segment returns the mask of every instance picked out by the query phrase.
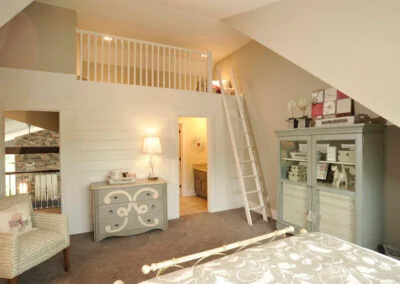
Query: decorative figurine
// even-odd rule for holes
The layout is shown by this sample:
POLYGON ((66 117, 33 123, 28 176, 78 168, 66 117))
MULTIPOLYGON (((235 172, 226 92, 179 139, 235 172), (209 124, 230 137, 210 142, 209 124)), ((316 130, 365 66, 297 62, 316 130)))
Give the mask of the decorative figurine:
POLYGON ((344 188, 347 188, 348 186, 347 177, 347 173, 343 165, 332 165, 331 168, 334 173, 334 178, 332 184, 333 187, 338 188, 339 188, 342 183, 344 184, 344 188), (339 168, 340 166, 340 170, 339 168))

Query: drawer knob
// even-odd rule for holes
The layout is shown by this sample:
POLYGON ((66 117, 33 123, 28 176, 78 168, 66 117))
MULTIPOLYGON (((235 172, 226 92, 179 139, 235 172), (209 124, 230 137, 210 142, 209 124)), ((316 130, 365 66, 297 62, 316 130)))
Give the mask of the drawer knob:
POLYGON ((152 194, 149 192, 147 192, 146 195, 149 196, 152 194))
POLYGON ((151 222, 151 219, 147 219, 147 222, 151 222))
POLYGON ((156 207, 154 204, 150 207, 153 209, 156 207))
POLYGON ((115 227, 118 227, 120 225, 118 224, 114 224, 115 227))
POLYGON ((118 199, 118 196, 115 196, 112 198, 117 199, 118 199))
POLYGON ((109 214, 113 214, 113 210, 109 210, 109 214))

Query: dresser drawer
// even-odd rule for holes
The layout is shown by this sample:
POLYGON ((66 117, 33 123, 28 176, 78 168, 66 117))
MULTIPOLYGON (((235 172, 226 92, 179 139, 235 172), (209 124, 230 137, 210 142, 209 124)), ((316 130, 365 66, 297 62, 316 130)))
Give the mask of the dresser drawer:
POLYGON ((162 199, 163 195, 162 185, 156 184, 157 185, 146 186, 124 187, 119 188, 115 187, 107 189, 102 189, 98 190, 98 205, 107 204, 113 204, 133 202, 138 201, 145 200, 158 199, 162 199))
POLYGON ((162 200, 156 199, 158 200, 145 200, 137 202, 127 203, 122 204, 120 203, 116 204, 104 205, 100 205, 98 208, 98 215, 100 219, 109 218, 116 218, 120 217, 117 213, 123 214, 123 208, 128 209, 129 204, 131 204, 131 209, 129 213, 128 212, 129 216, 140 215, 162 210, 163 208, 163 204, 162 200))
POLYGON ((149 214, 139 215, 135 216, 121 217, 104 219, 100 220, 99 225, 99 234, 103 236, 112 235, 119 233, 127 233, 128 236, 131 231, 142 229, 146 229, 159 228, 164 226, 164 219, 162 210, 157 212, 153 212, 149 214))

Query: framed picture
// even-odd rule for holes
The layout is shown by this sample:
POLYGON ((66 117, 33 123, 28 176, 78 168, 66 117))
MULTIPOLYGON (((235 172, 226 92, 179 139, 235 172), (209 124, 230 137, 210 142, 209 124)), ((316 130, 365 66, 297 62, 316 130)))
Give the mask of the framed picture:
POLYGON ((328 173, 329 168, 329 164, 327 163, 318 163, 317 166, 317 180, 324 181, 326 181, 328 173))

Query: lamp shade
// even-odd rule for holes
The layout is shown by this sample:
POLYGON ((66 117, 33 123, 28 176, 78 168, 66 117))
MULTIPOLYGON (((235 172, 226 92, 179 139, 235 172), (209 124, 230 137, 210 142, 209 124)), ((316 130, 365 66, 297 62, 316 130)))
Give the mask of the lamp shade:
POLYGON ((143 149, 143 153, 150 154, 162 153, 161 152, 161 146, 159 137, 146 137, 144 141, 143 149))

